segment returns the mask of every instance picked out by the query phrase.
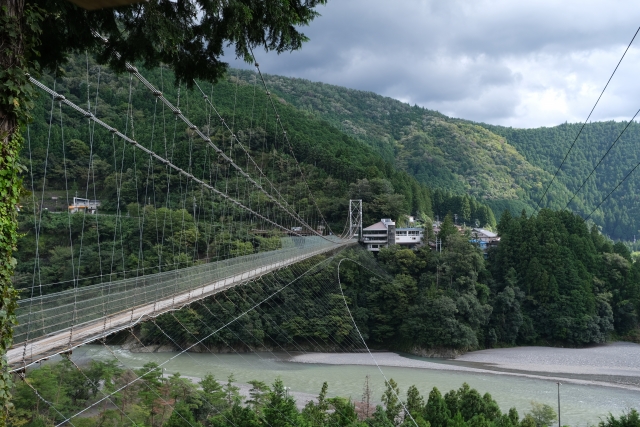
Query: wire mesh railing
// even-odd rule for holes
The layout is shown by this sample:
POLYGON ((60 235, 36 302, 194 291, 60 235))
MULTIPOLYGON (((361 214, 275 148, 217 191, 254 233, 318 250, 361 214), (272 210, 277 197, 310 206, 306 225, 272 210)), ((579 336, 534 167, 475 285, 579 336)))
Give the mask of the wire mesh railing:
POLYGON ((334 243, 325 238, 313 237, 289 237, 283 239, 283 249, 241 256, 220 261, 159 273, 88 286, 27 299, 21 300, 17 312, 18 324, 14 330, 14 348, 53 334, 69 330, 68 341, 72 341, 73 329, 79 331, 83 326, 104 319, 106 332, 115 327, 112 322, 106 325, 108 319, 120 314, 131 314, 131 320, 125 323, 136 323, 141 316, 152 317, 176 306, 180 306, 265 273, 337 247, 342 242, 336 238, 334 243))

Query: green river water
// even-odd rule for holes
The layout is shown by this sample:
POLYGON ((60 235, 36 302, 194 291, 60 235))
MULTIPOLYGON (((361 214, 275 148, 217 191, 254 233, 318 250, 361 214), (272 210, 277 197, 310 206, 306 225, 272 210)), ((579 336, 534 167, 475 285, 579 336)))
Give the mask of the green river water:
MULTIPOLYGON (((375 366, 298 363, 287 361, 290 355, 269 353, 220 354, 135 353, 112 346, 113 353, 100 345, 88 345, 74 351, 74 358, 79 362, 85 362, 91 359, 110 359, 115 354, 122 365, 137 369, 150 360, 160 364, 172 358, 165 366, 167 374, 176 372, 189 377, 201 377, 209 371, 220 380, 225 380, 232 373, 240 384, 253 380, 260 380, 270 384, 277 377, 281 377, 287 387, 291 387, 292 391, 317 395, 324 381, 328 382, 330 395, 348 396, 355 400, 361 399, 365 376, 369 374, 375 400, 379 401, 384 389, 384 378, 375 366)), ((521 416, 531 409, 530 401, 545 403, 557 408, 557 380, 531 378, 517 376, 433 369, 381 366, 386 378, 394 378, 404 394, 410 385, 416 385, 425 398, 434 386, 439 388, 442 393, 461 386, 464 381, 482 393, 489 392, 504 411, 516 406, 521 416)), ((640 390, 594 385, 563 383, 561 387, 561 409, 563 425, 582 426, 595 425, 610 412, 617 415, 629 408, 640 408, 640 390)), ((447 365, 463 365, 455 361, 440 361, 447 365)), ((363 362, 372 360, 367 354, 362 354, 363 362)))

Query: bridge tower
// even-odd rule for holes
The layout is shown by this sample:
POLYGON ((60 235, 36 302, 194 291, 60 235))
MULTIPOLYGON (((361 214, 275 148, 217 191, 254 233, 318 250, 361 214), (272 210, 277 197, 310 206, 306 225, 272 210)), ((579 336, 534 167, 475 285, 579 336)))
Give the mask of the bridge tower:
POLYGON ((355 200, 351 199, 353 200, 349 200, 349 227, 348 236, 352 238, 357 235, 359 240, 362 236, 363 223, 362 216, 362 199, 355 200))

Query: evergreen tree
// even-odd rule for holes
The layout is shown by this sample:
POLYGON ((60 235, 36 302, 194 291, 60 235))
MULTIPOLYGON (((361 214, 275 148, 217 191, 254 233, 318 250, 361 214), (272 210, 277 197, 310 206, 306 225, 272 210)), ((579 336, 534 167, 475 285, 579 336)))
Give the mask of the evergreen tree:
POLYGON ((293 398, 289 396, 281 379, 277 378, 271 388, 263 412, 263 419, 266 424, 273 426, 292 427, 298 425, 298 412, 293 398))
POLYGON ((187 404, 183 403, 178 403, 175 407, 171 415, 167 421, 164 425, 166 427, 201 427, 202 425, 196 421, 192 410, 187 404))
POLYGON ((306 419, 311 427, 323 427, 327 420, 327 411, 329 408, 326 397, 328 386, 327 382, 324 382, 320 393, 318 396, 318 402, 309 401, 305 406, 302 412, 303 417, 306 419))
POLYGON ((261 410, 264 405, 270 389, 267 384, 261 381, 254 380, 248 382, 252 386, 249 391, 249 399, 245 402, 249 407, 253 409, 256 414, 260 414, 261 410))
POLYGON ((445 246, 447 245, 449 240, 449 236, 453 236, 459 233, 454 223, 452 214, 449 211, 440 225, 440 230, 438 234, 438 238, 442 241, 445 246))
POLYGON ((424 419, 429 422, 432 427, 446 427, 450 416, 450 412, 445 401, 440 392, 435 386, 430 393, 424 411, 424 419))
POLYGON ((234 385, 233 383, 235 379, 233 374, 229 374, 227 382, 223 388, 223 390, 225 397, 226 405, 229 407, 233 406, 234 403, 239 403, 240 399, 240 395, 239 392, 240 388, 234 385))
POLYGON ((408 412, 414 416, 414 417, 418 415, 423 413, 425 409, 425 405, 424 398, 420 394, 417 388, 412 384, 407 391, 407 400, 405 405, 408 412))
POLYGON ((399 397, 400 391, 396 382, 391 377, 386 384, 386 389, 381 399, 385 406, 385 413, 389 421, 394 425, 398 425, 400 421, 403 409, 402 403, 399 397))
POLYGON ((396 425, 391 421, 390 421, 387 415, 387 411, 381 406, 377 405, 375 410, 371 417, 366 420, 367 425, 370 427, 393 427, 396 425))

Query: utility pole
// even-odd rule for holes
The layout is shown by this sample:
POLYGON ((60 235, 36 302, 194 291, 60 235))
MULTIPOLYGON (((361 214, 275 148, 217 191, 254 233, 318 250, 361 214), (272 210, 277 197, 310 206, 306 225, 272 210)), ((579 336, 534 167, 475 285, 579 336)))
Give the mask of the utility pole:
POLYGON ((561 383, 557 381, 558 391, 558 427, 562 427, 561 420, 561 415, 560 398, 560 387, 561 383))

